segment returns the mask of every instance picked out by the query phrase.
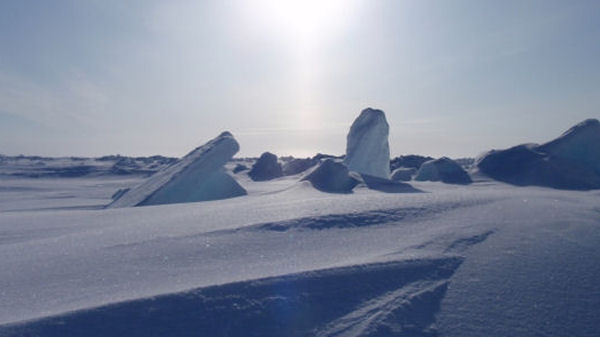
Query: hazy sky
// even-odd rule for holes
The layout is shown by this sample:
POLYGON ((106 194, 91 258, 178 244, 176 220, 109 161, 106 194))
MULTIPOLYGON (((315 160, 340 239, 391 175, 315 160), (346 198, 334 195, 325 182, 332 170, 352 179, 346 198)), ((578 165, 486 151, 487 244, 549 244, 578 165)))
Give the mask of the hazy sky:
POLYGON ((159 154, 181 156, 227 129, 231 131, 241 144, 240 156, 253 156, 267 150, 283 155, 309 156, 317 152, 340 154, 345 151, 345 137, 351 123, 362 109, 369 106, 385 110, 390 126, 392 155, 415 153, 437 156, 473 156, 491 148, 502 148, 525 142, 542 142, 555 137, 584 118, 600 118, 600 1, 525 1, 448 1, 262 0, 254 1, 58 0, 50 1, 0 0, 0 153, 52 155, 159 154))

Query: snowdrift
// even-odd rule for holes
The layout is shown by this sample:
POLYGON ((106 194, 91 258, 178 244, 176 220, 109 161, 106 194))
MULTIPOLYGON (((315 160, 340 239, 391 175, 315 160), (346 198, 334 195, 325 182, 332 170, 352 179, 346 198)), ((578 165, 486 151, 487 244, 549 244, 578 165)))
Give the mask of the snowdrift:
POLYGON ((437 159, 428 161, 422 164, 415 177, 415 180, 420 181, 439 181, 451 184, 470 184, 472 181, 467 172, 458 164, 452 160, 446 157, 444 157, 437 159))
POLYGON ((524 144, 504 150, 493 150, 483 155, 477 159, 476 164, 480 172, 494 179, 516 185, 533 185, 551 187, 561 189, 583 190, 596 189, 600 188, 600 122, 595 119, 589 119, 573 127, 556 139, 543 145, 531 144, 524 144))
POLYGON ((431 325, 447 287, 448 280, 463 260, 458 257, 434 259, 399 261, 328 269, 228 284, 110 305, 87 311, 82 311, 41 320, 28 325, 9 328, 4 332, 9 336, 24 334, 42 336, 171 336, 175 337, 195 335, 204 336, 338 336, 341 332, 353 336, 370 336, 406 334, 422 336, 434 335, 431 325))
POLYGON ((178 162, 154 174, 142 184, 123 193, 112 203, 107 207, 112 208, 151 205, 192 202, 223 199, 244 195, 246 191, 230 176, 224 170, 224 166, 239 149, 239 145, 230 132, 224 132, 214 139, 190 152, 178 162))
POLYGON ((367 108, 362 111, 357 119, 353 123, 347 136, 347 142, 346 155, 344 162, 350 171, 377 177, 388 179, 390 174, 390 153, 388 139, 389 131, 389 127, 383 111, 371 108, 367 108))

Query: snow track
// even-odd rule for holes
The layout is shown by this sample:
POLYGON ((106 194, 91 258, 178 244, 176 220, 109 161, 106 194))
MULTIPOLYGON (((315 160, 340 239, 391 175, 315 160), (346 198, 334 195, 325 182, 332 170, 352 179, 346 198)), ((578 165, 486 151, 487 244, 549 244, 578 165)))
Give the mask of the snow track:
POLYGON ((397 290, 386 293, 365 303, 352 312, 328 324, 326 328, 317 332, 316 336, 400 336, 404 335, 415 336, 433 336, 437 335, 434 325, 434 315, 439 309, 440 299, 444 296, 448 284, 448 280, 427 280, 409 284, 397 290))
POLYGON ((69 335, 104 336, 277 336, 431 336, 434 332, 432 325, 448 280, 463 260, 459 257, 442 257, 438 258, 387 262, 311 271, 297 274, 233 283, 105 306, 95 309, 80 311, 9 327, 4 330, 2 336, 65 336, 69 335))

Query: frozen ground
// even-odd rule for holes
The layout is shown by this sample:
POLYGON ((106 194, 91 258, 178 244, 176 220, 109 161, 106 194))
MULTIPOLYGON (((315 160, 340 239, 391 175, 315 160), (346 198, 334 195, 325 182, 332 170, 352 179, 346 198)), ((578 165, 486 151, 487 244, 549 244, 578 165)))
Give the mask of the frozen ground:
POLYGON ((600 191, 562 191, 537 187, 516 187, 480 179, 468 187, 429 182, 411 183, 424 193, 384 193, 359 187, 351 194, 327 194, 314 189, 298 175, 258 183, 239 173, 235 177, 250 195, 226 200, 118 209, 102 209, 116 189, 136 185, 141 177, 29 178, 2 177, 0 189, 0 336, 469 336, 597 336, 600 324, 600 191))

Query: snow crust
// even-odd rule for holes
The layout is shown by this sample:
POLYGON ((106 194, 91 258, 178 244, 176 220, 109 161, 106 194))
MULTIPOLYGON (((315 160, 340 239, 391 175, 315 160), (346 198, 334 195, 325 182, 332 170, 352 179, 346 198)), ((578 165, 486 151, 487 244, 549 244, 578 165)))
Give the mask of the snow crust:
POLYGON ((390 153, 388 140, 389 128, 384 112, 380 110, 368 108, 363 110, 353 123, 347 136, 346 156, 344 162, 350 171, 352 171, 380 178, 389 179, 390 171, 390 153))
POLYGON ((246 191, 230 176, 224 170, 224 166, 240 148, 238 144, 230 132, 224 132, 214 139, 192 151, 179 161, 153 175, 140 185, 130 189, 107 207, 113 208, 191 202, 222 199, 245 195, 246 191))

